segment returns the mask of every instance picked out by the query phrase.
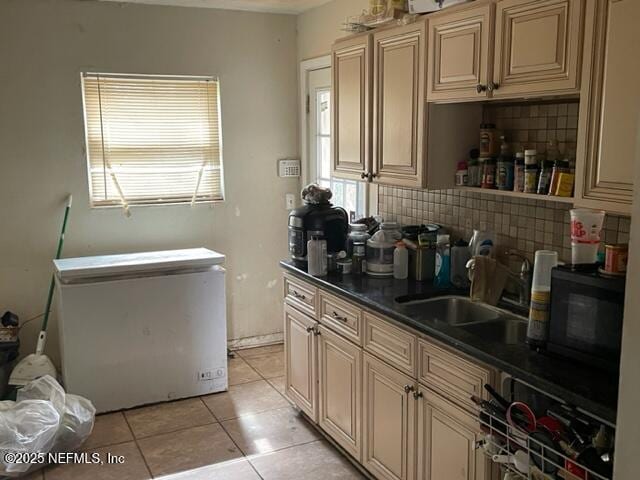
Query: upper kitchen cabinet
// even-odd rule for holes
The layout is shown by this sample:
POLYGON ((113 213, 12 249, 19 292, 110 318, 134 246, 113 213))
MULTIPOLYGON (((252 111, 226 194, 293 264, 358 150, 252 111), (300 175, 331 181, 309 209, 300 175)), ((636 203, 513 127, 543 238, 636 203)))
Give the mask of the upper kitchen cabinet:
POLYGON ((413 24, 377 32, 373 36, 373 63, 374 67, 373 98, 373 179, 379 183, 410 187, 425 187, 423 152, 424 125, 425 119, 425 72, 426 50, 426 29, 425 22, 421 20, 413 24))
POLYGON ((577 157, 583 158, 585 162, 578 162, 576 180, 576 205, 625 214, 630 214, 633 192, 634 159, 640 150, 639 138, 640 126, 640 116, 637 109, 640 104, 640 61, 637 53, 640 49, 640 38, 638 34, 638 20, 640 16, 640 0, 598 0, 595 4, 595 11, 589 11, 587 21, 595 21, 594 35, 588 39, 585 50, 584 83, 581 96, 577 157))
POLYGON ((428 21, 428 100, 463 100, 486 99, 488 95, 489 70, 493 37, 492 33, 494 6, 489 3, 450 13, 436 14, 428 21))
POLYGON ((371 139, 370 119, 371 111, 371 35, 361 35, 343 40, 335 44, 332 50, 332 95, 334 107, 332 111, 333 174, 338 177, 360 180, 366 178, 370 171, 371 139))
POLYGON ((584 0, 500 0, 496 5, 495 46, 493 81, 488 86, 494 97, 525 97, 534 95, 579 93, 580 81, 580 64, 582 44, 582 23, 584 12, 584 0))

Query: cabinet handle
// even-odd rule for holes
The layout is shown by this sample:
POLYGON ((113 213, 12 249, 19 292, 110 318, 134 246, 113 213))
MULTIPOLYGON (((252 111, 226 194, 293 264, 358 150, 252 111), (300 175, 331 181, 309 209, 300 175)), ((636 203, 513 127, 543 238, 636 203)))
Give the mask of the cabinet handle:
POLYGON ((315 331, 315 326, 311 326, 306 328, 306 332, 311 333, 315 331))
POLYGON ((414 391, 413 395, 416 400, 423 397, 423 392, 419 391, 414 391))
POLYGON ((342 316, 341 316, 335 311, 332 312, 332 317, 335 319, 345 322, 349 321, 348 320, 346 317, 342 316))
POLYGON ((492 81, 490 81, 487 87, 488 91, 492 92, 493 91, 499 89, 499 84, 492 81))
POLYGON ((291 292, 294 297, 305 301, 306 297, 304 294, 300 294, 295 290, 294 290, 291 292))
POLYGON ((367 176, 370 175, 366 172, 362 172, 361 175, 361 179, 365 179, 369 177, 367 176))
POLYGON ((407 393, 411 392, 415 390, 415 387, 412 385, 405 385, 403 388, 405 393, 407 393))
POLYGON ((487 85, 477 84, 476 89, 478 94, 479 94, 487 90, 487 85))
POLYGON ((373 179, 377 177, 378 176, 377 173, 371 173, 370 175, 370 179, 373 179))
POLYGON ((321 333, 318 327, 316 326, 313 331, 313 334, 316 336, 320 336, 321 334, 321 333))

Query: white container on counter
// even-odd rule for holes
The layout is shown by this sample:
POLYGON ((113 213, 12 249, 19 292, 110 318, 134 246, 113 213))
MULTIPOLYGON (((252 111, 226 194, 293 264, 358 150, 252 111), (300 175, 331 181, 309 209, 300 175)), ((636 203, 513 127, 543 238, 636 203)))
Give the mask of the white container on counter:
POLYGON ((366 251, 366 264, 367 274, 371 276, 386 277, 392 277, 394 272, 394 257, 395 243, 402 238, 399 226, 396 222, 385 222, 380 226, 380 230, 373 235, 367 242, 366 251))

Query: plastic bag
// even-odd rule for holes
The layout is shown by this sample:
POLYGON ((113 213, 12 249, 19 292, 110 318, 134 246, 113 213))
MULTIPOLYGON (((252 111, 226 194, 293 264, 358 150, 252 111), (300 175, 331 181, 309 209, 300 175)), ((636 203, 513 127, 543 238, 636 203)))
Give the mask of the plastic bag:
MULTIPOLYGON (((53 448, 56 436, 60 426, 61 417, 52 402, 44 400, 24 400, 19 402, 15 402, 13 406, 0 413, 0 451, 10 452, 43 453, 49 452, 53 448)), ((0 475, 16 476, 27 471, 32 466, 28 463, 15 463, 7 461, 7 456, 3 455, 0 465, 0 475)))
MULTIPOLYGON (((62 452, 70 452, 80 447, 90 434, 94 425, 95 409, 90 401, 77 395, 67 394, 56 380, 49 376, 44 376, 28 384, 17 392, 17 402, 0 402, 0 451, 37 453, 62 452)), ((0 475, 16 476, 27 471, 32 467, 39 467, 43 465, 0 463, 0 475)))
POLYGON ((72 394, 67 394, 65 400, 65 408, 60 427, 54 445, 53 450, 60 452, 69 452, 78 449, 90 435, 93 428, 96 410, 92 403, 88 399, 72 394))

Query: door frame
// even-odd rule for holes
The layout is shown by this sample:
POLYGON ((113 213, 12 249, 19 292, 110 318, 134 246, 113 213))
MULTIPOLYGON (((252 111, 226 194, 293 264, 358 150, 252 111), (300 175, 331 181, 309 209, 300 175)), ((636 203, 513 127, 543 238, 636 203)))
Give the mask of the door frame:
MULTIPOLYGON (((331 55, 325 55, 301 61, 299 69, 299 126, 301 167, 300 188, 309 183, 310 174, 309 167, 310 161, 309 149, 310 141, 308 136, 309 128, 308 102, 309 94, 309 73, 312 71, 332 67, 331 62, 331 55)), ((365 202, 365 214, 369 216, 377 214, 378 210, 378 186, 369 182, 365 202)))
POLYGON ((309 93, 309 73, 312 71, 327 68, 331 68, 331 54, 302 61, 300 62, 299 79, 300 90, 299 93, 299 115, 301 166, 301 188, 309 182, 310 175, 309 168, 309 148, 310 142, 308 137, 309 127, 308 103, 309 93))

